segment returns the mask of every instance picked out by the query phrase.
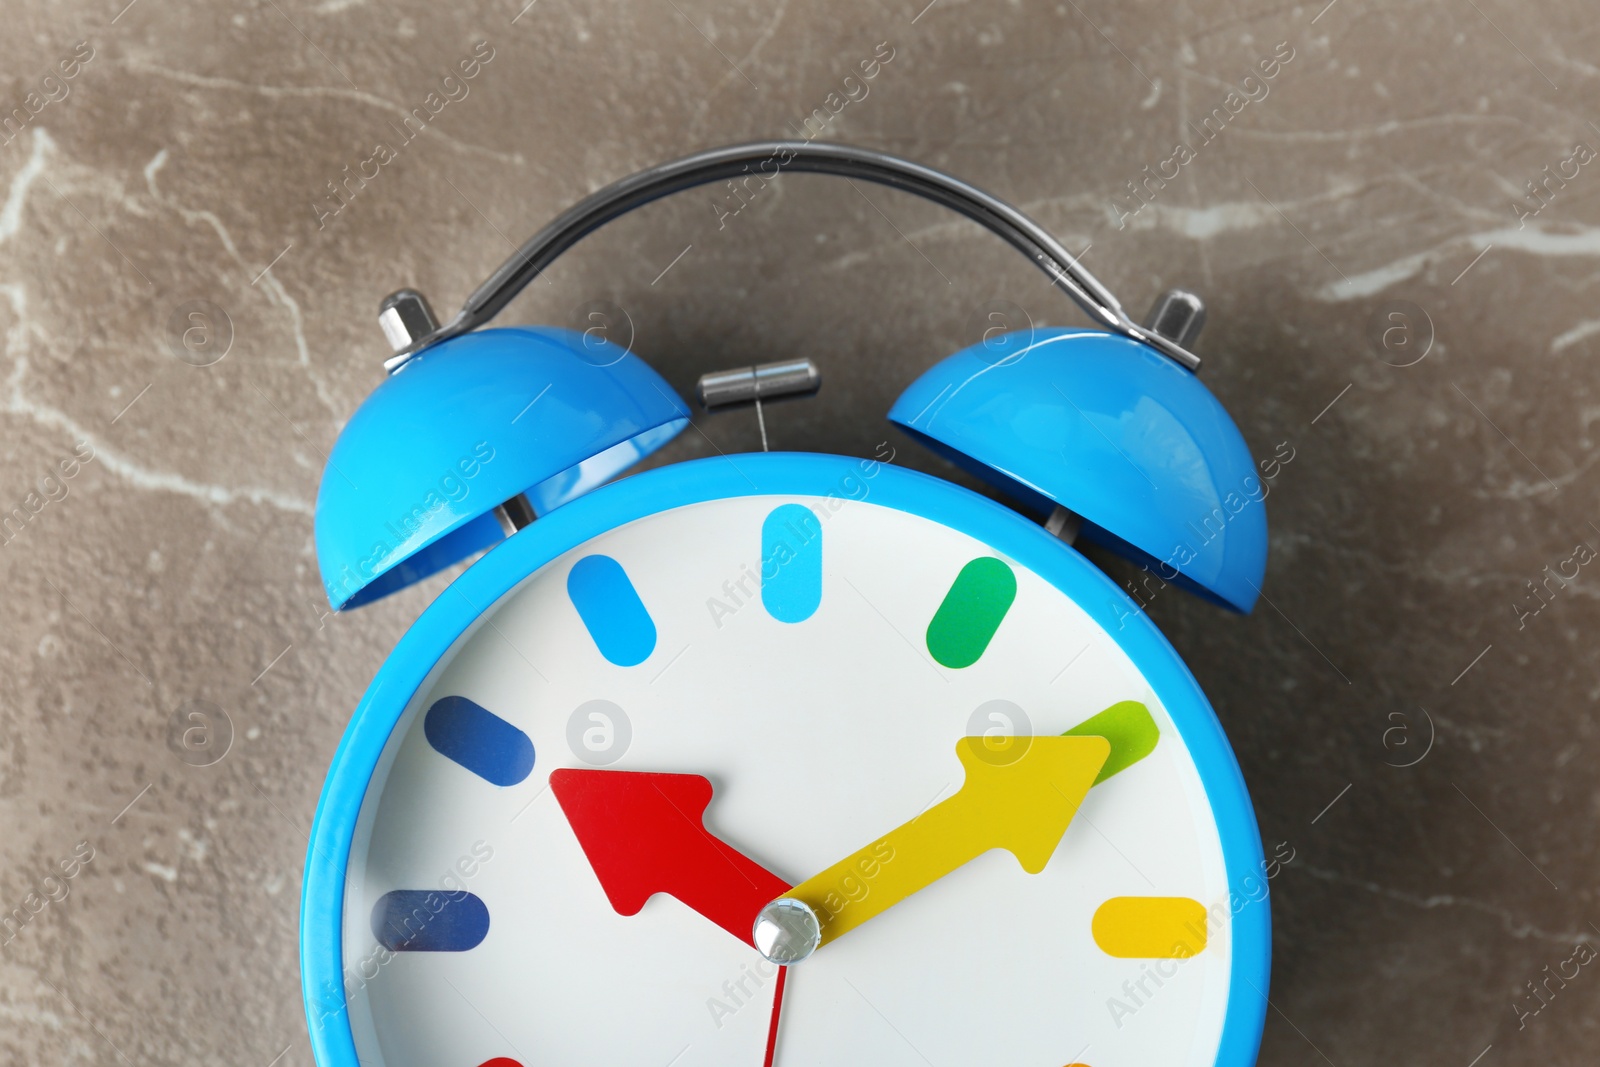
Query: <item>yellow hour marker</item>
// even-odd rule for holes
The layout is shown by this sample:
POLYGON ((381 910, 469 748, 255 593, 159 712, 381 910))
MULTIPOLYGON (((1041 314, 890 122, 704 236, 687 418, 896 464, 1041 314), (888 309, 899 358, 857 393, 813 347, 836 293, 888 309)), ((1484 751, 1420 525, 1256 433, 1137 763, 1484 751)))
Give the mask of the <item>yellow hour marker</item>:
POLYGON ((1092 920, 1092 934, 1097 945, 1109 955, 1121 958, 1184 958, 1195 955, 1205 948, 1207 940, 1207 915, 1204 906, 1194 899, 1183 897, 1126 896, 1107 899, 1097 910, 1092 920))

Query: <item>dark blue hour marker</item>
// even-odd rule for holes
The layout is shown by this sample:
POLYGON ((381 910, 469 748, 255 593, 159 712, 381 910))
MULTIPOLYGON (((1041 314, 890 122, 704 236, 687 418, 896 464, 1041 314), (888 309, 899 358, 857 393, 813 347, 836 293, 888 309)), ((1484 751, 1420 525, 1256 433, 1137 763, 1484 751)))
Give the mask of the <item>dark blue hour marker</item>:
POLYGON ((571 567, 567 582, 569 597, 600 652, 609 662, 621 666, 633 666, 643 662, 655 648, 657 637, 656 628, 637 591, 620 563, 606 555, 590 555, 579 560, 571 567))
POLYGON ((526 734, 515 726, 472 701, 460 696, 450 696, 435 702, 426 713, 424 727, 426 739, 437 752, 495 785, 508 786, 524 781, 533 768, 535 756, 534 746, 526 734))
POLYGON ((384 948, 397 952, 457 952, 472 949, 484 940, 489 927, 489 913, 482 900, 470 892, 439 889, 391 891, 379 899, 372 912, 371 926, 374 937, 384 948))

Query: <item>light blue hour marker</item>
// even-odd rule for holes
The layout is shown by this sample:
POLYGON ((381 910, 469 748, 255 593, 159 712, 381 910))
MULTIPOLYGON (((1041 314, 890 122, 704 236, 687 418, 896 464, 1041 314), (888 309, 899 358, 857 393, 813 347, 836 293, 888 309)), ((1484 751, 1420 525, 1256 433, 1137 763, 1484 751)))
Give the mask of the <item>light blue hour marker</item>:
POLYGON ((822 594, 822 532, 820 520, 808 507, 798 504, 785 504, 772 509, 762 526, 761 591, 763 605, 771 616, 781 622, 798 623, 808 619, 819 607, 822 594))
POLYGON ((576 562, 569 573, 567 584, 569 597, 600 652, 611 663, 621 666, 634 666, 647 659, 656 645, 657 633, 655 625, 627 574, 620 563, 608 556, 590 555, 576 562))

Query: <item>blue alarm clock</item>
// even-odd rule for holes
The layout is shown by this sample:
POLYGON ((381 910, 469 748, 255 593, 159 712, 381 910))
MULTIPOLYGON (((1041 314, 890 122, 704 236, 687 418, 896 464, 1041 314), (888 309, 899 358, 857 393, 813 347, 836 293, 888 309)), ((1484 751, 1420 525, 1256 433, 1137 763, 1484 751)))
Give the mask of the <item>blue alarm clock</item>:
MULTIPOLYGON (((1131 599, 1072 546, 1090 540, 1227 609, 1249 612, 1265 572, 1266 528, 1254 461, 1233 421, 1196 375, 1200 301, 1173 290, 1141 325, 1050 235, 1014 208, 941 172, 865 149, 776 141, 712 151, 646 170, 590 196, 538 233, 442 326, 409 289, 384 301, 379 320, 394 349, 387 378, 351 417, 330 455, 316 506, 316 548, 327 595, 338 610, 362 605, 483 552, 423 613, 376 674, 333 756, 313 826, 303 888, 300 955, 312 1046, 320 1067, 768 1066, 837 1063, 1249 1067, 1265 1021, 1270 943, 1261 842, 1241 773, 1217 718, 1178 655, 1131 599), (689 425, 690 408, 639 356, 600 337, 546 327, 482 328, 524 285, 588 232, 641 204, 699 184, 793 171, 846 175, 922 195, 982 224, 1030 257, 1100 325, 997 334, 935 365, 901 395, 888 417, 915 439, 991 483, 1013 507, 874 457, 762 452, 700 459, 613 480, 689 425)), ((699 390, 708 406, 816 389, 816 366, 799 361, 706 375, 699 390)))

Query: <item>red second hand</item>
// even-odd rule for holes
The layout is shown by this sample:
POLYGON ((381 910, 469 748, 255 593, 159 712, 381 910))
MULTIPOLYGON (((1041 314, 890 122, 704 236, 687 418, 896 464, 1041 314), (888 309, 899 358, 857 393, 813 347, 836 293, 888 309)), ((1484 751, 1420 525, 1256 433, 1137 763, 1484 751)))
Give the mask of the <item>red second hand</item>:
POLYGON ((763 1067, 774 1067, 776 1044, 778 1033, 781 1007, 785 989, 787 967, 779 966, 777 976, 771 1017, 763 1067))

